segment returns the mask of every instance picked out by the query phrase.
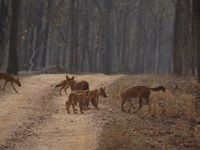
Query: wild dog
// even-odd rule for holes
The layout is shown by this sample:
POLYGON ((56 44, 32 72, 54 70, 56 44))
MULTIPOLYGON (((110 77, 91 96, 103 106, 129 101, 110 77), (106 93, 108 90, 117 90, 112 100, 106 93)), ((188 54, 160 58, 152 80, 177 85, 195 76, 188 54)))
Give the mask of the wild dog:
POLYGON ((73 91, 69 94, 68 101, 66 103, 66 109, 68 112, 69 113, 70 113, 69 108, 71 104, 74 112, 75 113, 77 113, 75 107, 75 106, 78 102, 80 110, 80 111, 83 115, 83 111, 82 111, 85 100, 88 98, 87 92, 80 92, 82 93, 73 91))
POLYGON ((84 105, 85 109, 89 109, 89 103, 91 102, 93 106, 97 109, 99 109, 98 106, 98 102, 99 96, 105 97, 106 99, 107 95, 105 91, 105 88, 101 87, 100 88, 100 89, 89 90, 81 91, 75 90, 75 92, 83 93, 88 92, 88 100, 87 98, 84 105))
MULTIPOLYGON (((155 88, 152 88, 144 86, 131 86, 133 87, 129 87, 125 89, 120 92, 121 102, 122 102, 121 104, 121 108, 124 113, 124 110, 123 105, 124 105, 126 101, 131 101, 131 99, 138 98, 139 98, 139 108, 134 112, 138 112, 142 107, 142 100, 145 99, 149 107, 149 113, 151 113, 151 107, 150 109, 149 98, 152 90, 153 91, 161 91, 165 92, 165 88, 164 86, 160 86, 155 88)), ((129 111, 130 113, 130 110, 129 111)))
POLYGON ((89 102, 91 102, 93 106, 97 109, 99 109, 98 106, 98 102, 99 96, 105 97, 106 99, 107 95, 105 91, 105 86, 104 88, 102 87, 98 88, 100 89, 89 90, 88 95, 89 100, 87 104, 86 105, 88 108, 89 102))
POLYGON ((1 79, 5 80, 5 82, 2 88, 4 89, 7 83, 10 82, 12 87, 15 91, 17 93, 18 92, 15 88, 13 83, 17 84, 20 88, 21 86, 21 84, 18 78, 15 79, 14 77, 8 74, 4 73, 0 73, 0 81, 1 79))
POLYGON ((61 93, 64 88, 64 90, 66 95, 68 95, 67 92, 68 87, 69 89, 69 85, 68 85, 66 80, 64 80, 62 81, 54 87, 62 87, 58 90, 60 91, 60 95, 62 95, 62 93, 61 93))
POLYGON ((60 91, 60 95, 61 95, 61 91, 64 89, 66 95, 67 95, 67 91, 66 91, 70 86, 71 91, 78 90, 88 90, 89 88, 89 83, 87 81, 83 81, 77 82, 74 80, 74 76, 70 78, 70 76, 69 78, 67 74, 66 76, 66 80, 61 81, 60 83, 55 86, 56 87, 61 87, 59 91, 60 91))
POLYGON ((68 84, 71 90, 71 91, 78 90, 88 90, 89 88, 89 83, 88 82, 83 80, 84 81, 77 82, 73 79, 75 78, 73 75, 71 78, 67 76, 69 75, 66 75, 66 84, 68 84))

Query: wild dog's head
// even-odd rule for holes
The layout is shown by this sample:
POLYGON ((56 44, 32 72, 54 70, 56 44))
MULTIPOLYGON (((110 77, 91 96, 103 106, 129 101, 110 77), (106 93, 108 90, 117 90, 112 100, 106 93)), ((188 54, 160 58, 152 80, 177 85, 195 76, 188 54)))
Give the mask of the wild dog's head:
POLYGON ((66 75, 66 80, 67 84, 71 86, 72 85, 75 83, 74 77, 75 78, 73 75, 71 78, 67 76, 69 75, 66 75))
POLYGON ((103 88, 104 87, 100 87, 100 95, 106 98, 107 97, 108 97, 105 90, 105 87, 103 88))

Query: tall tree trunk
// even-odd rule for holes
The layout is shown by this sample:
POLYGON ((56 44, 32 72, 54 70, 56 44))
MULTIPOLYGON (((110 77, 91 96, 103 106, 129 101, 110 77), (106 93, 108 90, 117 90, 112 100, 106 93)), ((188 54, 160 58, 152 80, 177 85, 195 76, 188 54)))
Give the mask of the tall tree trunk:
POLYGON ((19 22, 20 12, 21 0, 12 0, 12 17, 11 24, 10 41, 10 45, 9 52, 8 65, 7 72, 11 74, 18 74, 18 56, 17 52, 19 40, 18 37, 18 30, 19 22))
POLYGON ((122 50, 121 63, 121 67, 120 71, 127 72, 128 70, 128 60, 127 56, 128 58, 127 51, 128 45, 127 43, 128 39, 127 35, 128 36, 127 32, 128 28, 127 25, 127 21, 129 13, 127 9, 127 13, 126 11, 123 18, 124 19, 123 21, 123 25, 122 29, 123 27, 122 32, 123 30, 122 39, 122 47, 121 52, 122 50))
POLYGON ((78 14, 79 0, 71 0, 70 14, 71 18, 71 37, 70 42, 71 40, 70 47, 70 70, 73 74, 76 70, 77 72, 77 62, 78 46, 78 14))
POLYGON ((111 71, 111 29, 112 31, 110 21, 111 18, 112 8, 113 3, 112 0, 105 0, 104 3, 106 11, 105 24, 105 29, 104 33, 105 41, 105 48, 103 54, 103 73, 109 74, 111 71))
POLYGON ((8 36, 8 29, 7 24, 8 12, 9 4, 7 0, 1 0, 0 3, 0 70, 1 68, 1 64, 2 64, 6 65, 3 62, 6 49, 6 44, 7 46, 6 40, 8 36))
POLYGON ((46 62, 47 52, 48 45, 49 33, 49 25, 50 19, 51 9, 51 5, 52 1, 50 0, 48 0, 47 3, 47 9, 48 11, 46 15, 45 29, 44 34, 45 34, 44 37, 44 46, 42 55, 42 59, 41 66, 44 67, 46 66, 46 62))
POLYGON ((191 61, 191 49, 192 47, 190 43, 190 36, 192 32, 191 28, 191 24, 192 20, 189 18, 193 17, 190 15, 191 5, 190 0, 177 0, 176 9, 175 23, 174 42, 173 66, 173 70, 174 74, 179 75, 183 75, 181 74, 185 73, 187 74, 191 68, 189 68, 189 64, 191 61))
MULTIPOLYGON (((182 0, 177 0, 176 7, 175 21, 174 38, 174 42, 173 59, 173 73, 178 74, 176 75, 181 75, 183 71, 182 60, 183 62, 181 55, 182 44, 183 43, 179 42, 182 38, 180 34, 181 34, 180 32, 181 28, 180 30, 181 24, 182 23, 181 20, 182 19, 181 16, 182 15, 181 6, 182 0)), ((183 32, 182 30, 181 32, 183 32)))
POLYGON ((194 37, 195 41, 195 47, 197 54, 197 69, 198 79, 198 83, 200 83, 200 41, 199 43, 200 39, 200 2, 199 0, 195 0, 193 1, 194 13, 194 26, 192 27, 195 27, 194 32, 195 30, 194 34, 195 33, 194 37))

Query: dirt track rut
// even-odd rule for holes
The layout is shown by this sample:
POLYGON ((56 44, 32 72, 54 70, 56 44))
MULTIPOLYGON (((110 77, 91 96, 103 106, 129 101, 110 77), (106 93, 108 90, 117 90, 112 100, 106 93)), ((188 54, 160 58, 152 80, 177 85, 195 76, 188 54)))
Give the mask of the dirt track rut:
MULTIPOLYGON (((65 102, 67 98, 64 94, 60 97, 57 90, 52 85, 64 79, 65 75, 37 75, 22 78, 22 88, 18 88, 21 93, 15 93, 10 89, 6 89, 6 91, 0 91, 0 102, 0 149, 17 149, 21 150, 25 149, 34 150, 63 150, 67 149, 80 150, 87 150, 95 149, 98 145, 98 136, 100 135, 103 123, 98 118, 103 110, 96 111, 93 107, 83 115, 70 113, 70 115, 67 114, 65 108, 65 102)), ((76 77, 79 80, 87 80, 90 84, 90 88, 97 88, 101 85, 108 85, 122 76, 107 76, 99 74, 100 75, 84 75, 76 77)), ((105 107, 101 102, 100 107, 105 107)))

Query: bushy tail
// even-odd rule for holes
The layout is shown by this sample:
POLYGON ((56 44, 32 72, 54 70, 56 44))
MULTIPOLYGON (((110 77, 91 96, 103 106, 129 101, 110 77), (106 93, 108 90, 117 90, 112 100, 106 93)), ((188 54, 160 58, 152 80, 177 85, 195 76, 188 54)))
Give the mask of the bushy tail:
POLYGON ((155 88, 149 88, 153 91, 161 91, 165 92, 165 87, 164 86, 160 86, 155 88))

